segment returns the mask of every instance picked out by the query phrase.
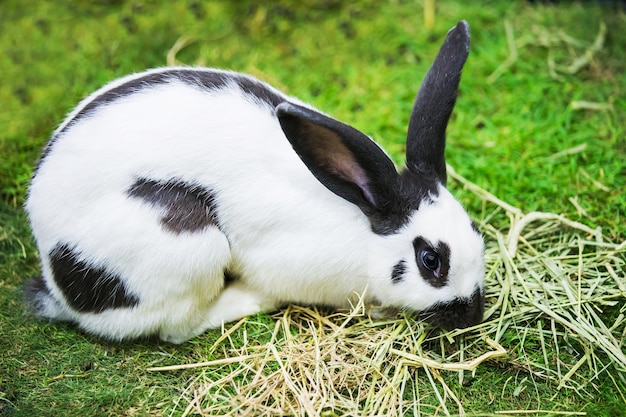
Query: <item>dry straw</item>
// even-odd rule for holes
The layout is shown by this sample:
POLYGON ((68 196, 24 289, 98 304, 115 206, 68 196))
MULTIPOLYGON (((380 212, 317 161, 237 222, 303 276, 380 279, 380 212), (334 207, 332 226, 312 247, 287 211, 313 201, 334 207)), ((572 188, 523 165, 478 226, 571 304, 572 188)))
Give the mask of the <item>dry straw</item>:
MULTIPOLYGON (((441 334, 406 315, 380 322, 369 320, 365 306, 357 299, 351 311, 328 313, 305 307, 291 306, 279 313, 266 331, 266 338, 258 337, 264 326, 248 318, 226 328, 211 350, 213 356, 221 359, 199 363, 151 369, 157 371, 196 367, 199 375, 180 396, 172 415, 294 415, 298 416, 383 415, 464 415, 463 396, 488 390, 502 396, 508 385, 515 386, 514 395, 531 388, 534 380, 551 380, 555 388, 573 390, 583 396, 593 396, 599 379, 613 381, 616 394, 626 400, 626 360, 623 343, 626 335, 626 242, 616 244, 605 241, 601 231, 552 213, 523 213, 461 177, 449 167, 449 175, 482 200, 487 213, 481 224, 487 239, 487 310, 485 323, 470 329, 441 334), (472 382, 474 372, 481 367, 501 368, 519 379, 510 378, 500 387, 464 387, 472 382)), ((541 397, 537 392, 533 410, 500 410, 505 414, 541 413, 541 397)), ((560 412, 551 410, 551 414, 578 415, 570 410, 560 412)))

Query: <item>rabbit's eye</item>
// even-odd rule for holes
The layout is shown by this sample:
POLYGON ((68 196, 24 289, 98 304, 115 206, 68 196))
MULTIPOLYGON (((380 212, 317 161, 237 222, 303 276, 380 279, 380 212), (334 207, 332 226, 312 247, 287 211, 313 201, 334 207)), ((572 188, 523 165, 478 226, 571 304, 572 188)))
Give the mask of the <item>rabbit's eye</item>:
POLYGON ((432 286, 436 288, 442 288, 448 284, 448 278, 450 254, 450 248, 445 242, 437 242, 433 244, 418 236, 413 242, 415 254, 415 259, 422 278, 432 286))
POLYGON ((438 277, 440 272, 441 262, 437 253, 432 250, 426 249, 421 251, 420 258, 422 263, 426 268, 434 273, 434 275, 438 277))

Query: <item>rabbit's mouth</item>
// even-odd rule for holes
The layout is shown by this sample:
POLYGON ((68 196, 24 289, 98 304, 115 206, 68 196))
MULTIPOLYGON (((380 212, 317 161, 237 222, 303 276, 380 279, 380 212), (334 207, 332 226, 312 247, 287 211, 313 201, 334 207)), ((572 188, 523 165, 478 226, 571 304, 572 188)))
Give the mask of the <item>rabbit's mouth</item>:
POLYGON ((483 289, 477 288, 471 296, 466 298, 458 298, 449 302, 438 304, 431 308, 420 312, 420 318, 432 324, 447 330, 460 329, 470 327, 481 323, 483 319, 485 299, 483 289))

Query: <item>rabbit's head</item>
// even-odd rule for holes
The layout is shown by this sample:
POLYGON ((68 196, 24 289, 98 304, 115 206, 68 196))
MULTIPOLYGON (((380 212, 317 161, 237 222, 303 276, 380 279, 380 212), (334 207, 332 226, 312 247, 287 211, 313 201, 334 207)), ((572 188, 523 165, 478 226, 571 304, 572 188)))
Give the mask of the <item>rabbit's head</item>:
POLYGON ((445 328, 468 327, 482 321, 484 300, 484 244, 481 234, 459 202, 446 190, 445 130, 455 103, 462 69, 469 53, 469 27, 461 21, 447 36, 417 95, 409 123, 406 146, 406 167, 399 173, 390 159, 371 139, 353 128, 310 109, 291 103, 279 104, 277 112, 283 131, 302 160, 321 183, 336 194, 359 207, 369 220, 372 231, 377 237, 368 254, 370 277, 370 290, 383 306, 419 311, 425 319, 445 328))

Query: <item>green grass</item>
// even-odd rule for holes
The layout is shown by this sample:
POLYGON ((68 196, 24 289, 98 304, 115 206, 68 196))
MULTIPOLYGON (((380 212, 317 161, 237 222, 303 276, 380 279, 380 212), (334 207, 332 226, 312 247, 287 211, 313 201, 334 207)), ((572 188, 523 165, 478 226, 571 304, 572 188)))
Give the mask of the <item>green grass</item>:
MULTIPOLYGON (((179 63, 220 67, 251 73, 372 135, 401 163, 404 137, 413 97, 447 30, 462 18, 472 27, 471 55, 464 71, 458 103, 448 130, 448 162, 463 176, 526 212, 536 210, 559 213, 593 227, 602 227, 606 239, 618 242, 626 239, 626 37, 626 14, 615 7, 587 2, 547 6, 496 0, 481 4, 457 0, 437 2, 435 27, 424 29, 422 1, 358 2, 287 0, 267 6, 254 6, 256 2, 142 1, 2 1, 0 9, 0 306, 0 415, 30 416, 61 415, 166 415, 199 372, 194 370, 159 373, 145 371, 152 366, 203 361, 228 356, 228 350, 209 351, 221 333, 211 331, 178 348, 152 340, 125 344, 109 344, 82 334, 73 327, 35 321, 21 302, 21 285, 26 278, 38 273, 37 254, 21 207, 32 170, 51 132, 76 102, 109 80, 128 73, 166 64, 168 52, 179 39, 190 39, 175 57, 179 63), (506 32, 507 25, 517 49, 517 60, 502 68, 510 54, 506 32), (562 70, 584 55, 589 61, 572 75, 562 70), (603 22, 607 29, 600 49, 592 50, 603 22), (601 110, 576 108, 576 102, 600 103, 601 110)), ((615 392, 615 383, 626 389, 625 375, 604 373, 584 393, 558 388, 558 382, 529 371, 523 360, 542 361, 537 327, 507 329, 500 343, 509 350, 507 359, 483 363, 473 377, 462 382, 449 378, 467 413, 481 415, 503 410, 587 411, 590 415, 618 415, 624 411, 623 399, 615 392)), ((492 208, 451 181, 452 188, 478 220, 490 216, 492 208)), ((262 314, 245 325, 249 338, 267 340, 274 319, 262 314)), ((549 346, 561 355, 574 355, 585 348, 573 343, 549 346)), ((600 313, 609 323, 619 317, 619 307, 605 307, 600 313)), ((419 382, 429 385, 422 373, 419 382)))

